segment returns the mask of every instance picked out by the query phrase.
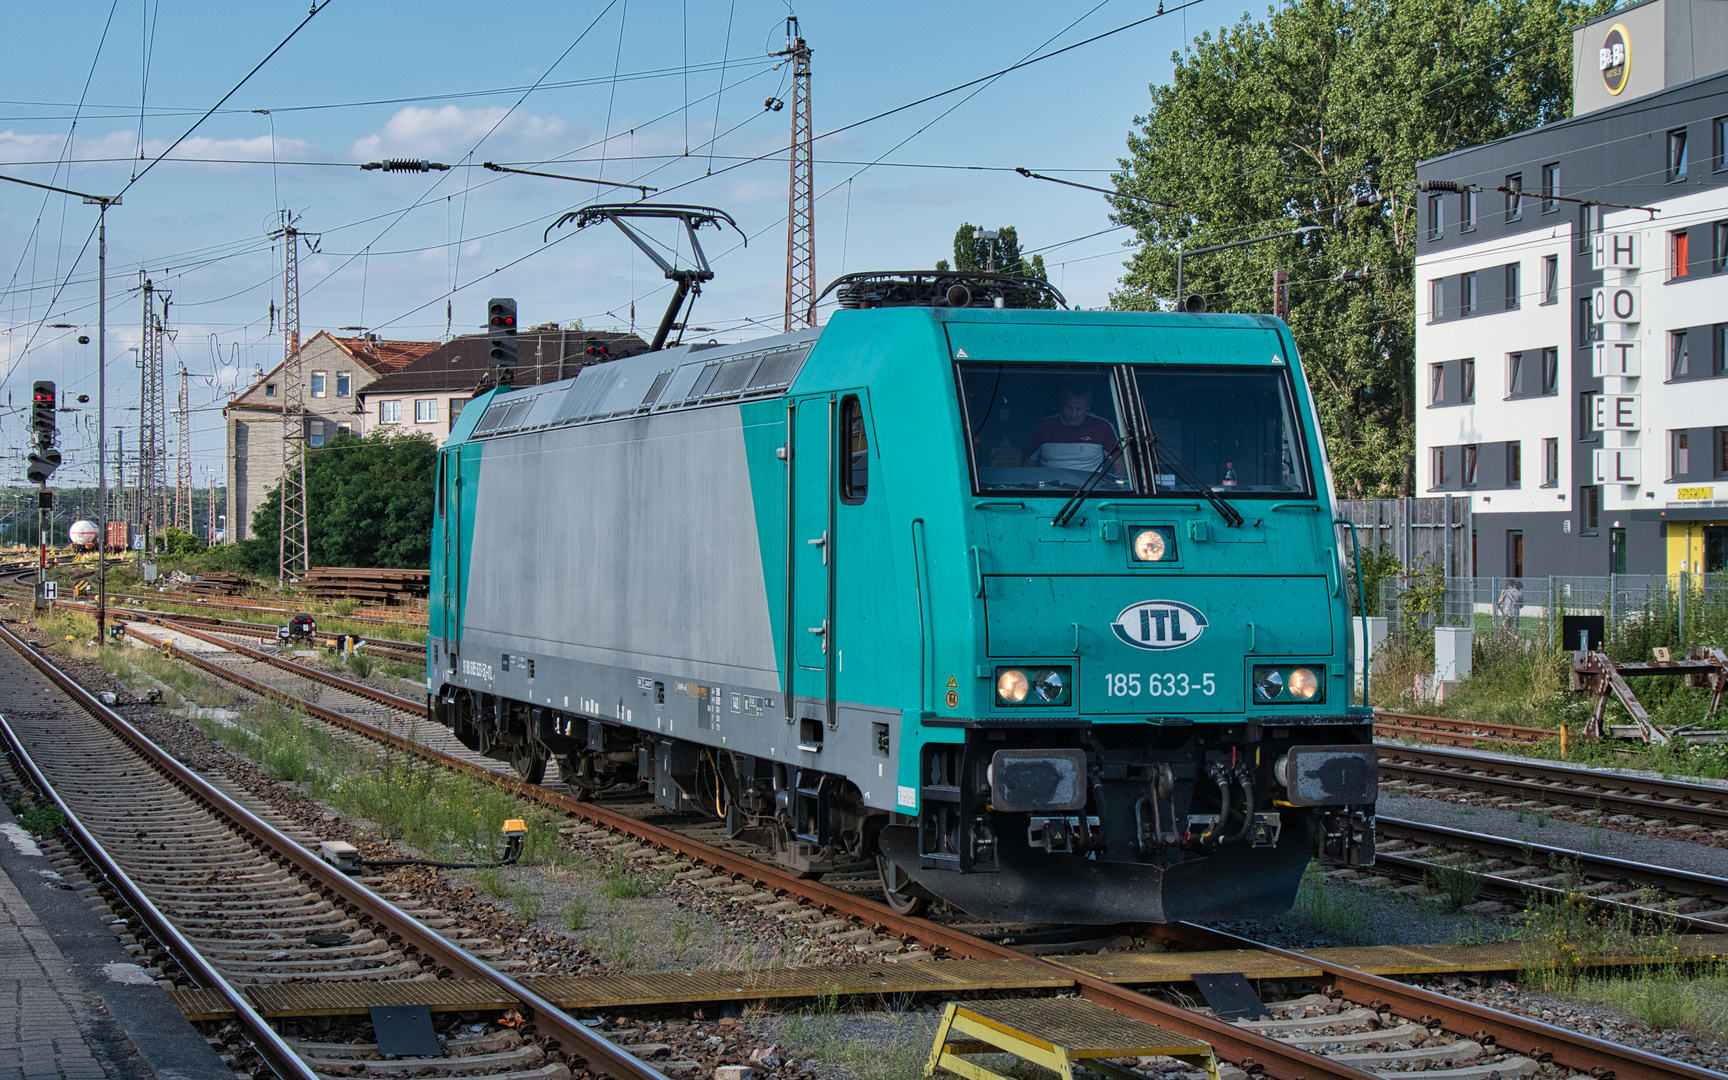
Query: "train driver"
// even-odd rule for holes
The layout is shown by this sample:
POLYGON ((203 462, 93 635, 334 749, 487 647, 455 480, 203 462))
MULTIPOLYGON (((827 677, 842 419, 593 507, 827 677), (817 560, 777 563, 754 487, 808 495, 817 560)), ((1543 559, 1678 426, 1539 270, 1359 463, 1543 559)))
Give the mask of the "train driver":
MULTIPOLYGON (((1063 390, 1058 413, 1044 417, 1035 423, 1023 448, 1023 460, 1030 465, 1090 472, 1119 445, 1116 430, 1110 422, 1090 411, 1092 395, 1088 389, 1076 387, 1063 390)), ((1110 473, 1119 476, 1126 474, 1119 456, 1110 466, 1110 473)))

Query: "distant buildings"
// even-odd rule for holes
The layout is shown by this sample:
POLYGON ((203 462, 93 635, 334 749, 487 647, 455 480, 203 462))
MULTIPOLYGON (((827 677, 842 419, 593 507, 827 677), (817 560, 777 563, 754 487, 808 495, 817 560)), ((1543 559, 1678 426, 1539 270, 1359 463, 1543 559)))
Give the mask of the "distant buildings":
POLYGON ((1651 0, 1590 23, 1574 32, 1574 115, 1566 120, 1423 162, 1416 285, 1417 487, 1426 494, 1454 493, 1473 502, 1475 574, 1521 576, 1728 570, 1728 0, 1651 0))

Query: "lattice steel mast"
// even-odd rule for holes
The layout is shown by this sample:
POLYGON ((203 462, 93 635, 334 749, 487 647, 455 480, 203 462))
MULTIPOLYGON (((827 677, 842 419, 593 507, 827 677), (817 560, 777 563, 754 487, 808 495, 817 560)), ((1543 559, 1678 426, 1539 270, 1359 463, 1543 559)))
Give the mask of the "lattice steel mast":
POLYGON ((166 409, 163 353, 170 293, 156 288, 148 278, 143 283, 143 330, 140 354, 141 382, 141 427, 137 514, 138 524, 145 536, 145 550, 148 555, 152 530, 166 523, 164 489, 166 481, 166 409), (155 301, 160 296, 161 314, 156 313, 155 301))
POLYGON ((790 15, 786 22, 787 48, 774 55, 790 56, 793 67, 791 113, 790 164, 784 329, 814 325, 814 313, 811 309, 816 297, 815 258, 814 178, 811 110, 811 50, 799 34, 798 19, 790 15))
POLYGON ((305 392, 301 368, 299 303, 297 269, 297 248, 301 233, 295 226, 295 218, 286 210, 282 210, 281 227, 271 235, 283 238, 285 261, 283 321, 284 361, 282 372, 282 475, 280 489, 279 590, 309 571, 309 543, 306 502, 305 457, 305 392))
POLYGON ((193 485, 190 436, 191 424, 188 372, 182 363, 179 373, 179 388, 176 413, 177 432, 176 488, 173 520, 176 527, 191 534, 193 515, 193 485))

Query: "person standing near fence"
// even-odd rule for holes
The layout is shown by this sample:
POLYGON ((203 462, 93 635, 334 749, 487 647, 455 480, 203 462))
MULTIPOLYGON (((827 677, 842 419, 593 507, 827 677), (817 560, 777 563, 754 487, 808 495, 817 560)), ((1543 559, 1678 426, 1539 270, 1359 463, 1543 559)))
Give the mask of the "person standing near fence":
POLYGON ((1522 604, 1522 590, 1520 580, 1514 579, 1508 582, 1498 597, 1496 606, 1504 628, 1510 632, 1516 632, 1519 627, 1519 617, 1522 604))

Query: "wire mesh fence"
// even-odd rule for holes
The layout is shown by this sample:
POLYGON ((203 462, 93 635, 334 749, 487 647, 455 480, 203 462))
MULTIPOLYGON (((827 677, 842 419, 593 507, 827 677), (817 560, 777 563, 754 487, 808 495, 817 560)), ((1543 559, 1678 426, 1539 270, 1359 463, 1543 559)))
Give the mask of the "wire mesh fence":
POLYGON ((1419 633, 1440 626, 1472 628, 1477 634, 1510 633, 1564 648, 1657 645, 1686 646, 1728 644, 1728 573, 1627 574, 1536 578, 1484 577, 1442 577, 1437 574, 1402 574, 1381 579, 1379 602, 1392 634, 1419 633))

